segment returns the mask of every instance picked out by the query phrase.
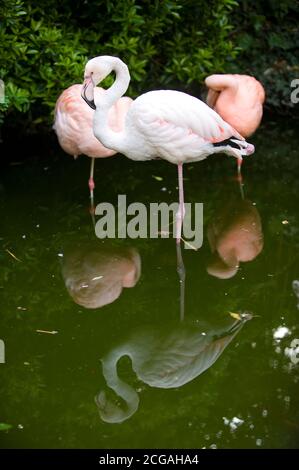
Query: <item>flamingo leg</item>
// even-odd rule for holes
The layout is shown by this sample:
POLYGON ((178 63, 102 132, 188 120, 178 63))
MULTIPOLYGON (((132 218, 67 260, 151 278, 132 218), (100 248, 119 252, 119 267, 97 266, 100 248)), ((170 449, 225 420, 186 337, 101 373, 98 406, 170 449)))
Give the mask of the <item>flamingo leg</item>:
POLYGON ((237 180, 239 184, 241 195, 242 199, 244 199, 243 181, 242 172, 241 174, 241 169, 243 161, 242 157, 239 157, 237 161, 238 173, 237 180))
POLYGON ((94 166, 95 158, 91 158, 90 176, 88 183, 90 192, 91 208, 95 207, 94 206, 94 190, 95 186, 94 179, 94 166))
POLYGON ((238 180, 242 182, 242 176, 241 169, 243 161, 242 157, 241 157, 237 159, 237 163, 238 175, 238 180))
POLYGON ((178 245, 180 243, 182 230, 183 221, 185 214, 184 198, 183 179, 183 164, 179 162, 178 167, 178 173, 179 195, 179 207, 176 216, 176 241, 178 245))
POLYGON ((179 277, 180 289, 180 321, 184 321, 185 305, 185 282, 186 272, 182 255, 181 246, 180 242, 176 245, 177 259, 177 272, 179 277))

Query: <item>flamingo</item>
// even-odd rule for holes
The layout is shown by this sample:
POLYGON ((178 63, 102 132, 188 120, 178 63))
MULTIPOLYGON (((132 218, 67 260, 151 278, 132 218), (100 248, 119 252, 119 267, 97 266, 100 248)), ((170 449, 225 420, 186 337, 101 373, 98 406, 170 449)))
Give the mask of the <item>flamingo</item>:
POLYGON ((261 83, 252 76, 233 74, 215 74, 205 78, 205 84, 209 89, 207 97, 207 104, 215 110, 220 116, 243 136, 248 137, 253 134, 260 124, 263 113, 263 104, 265 100, 265 92, 261 83))
MULTIPOLYGON (((60 144, 64 151, 76 158, 80 154, 84 154, 91 157, 91 163, 89 185, 91 202, 93 206, 94 190, 95 186, 93 177, 94 173, 94 164, 95 158, 104 158, 114 155, 116 152, 103 146, 95 137, 93 133, 92 127, 94 112, 91 108, 85 105, 81 97, 82 85, 78 84, 74 84, 62 92, 56 103, 55 112, 55 121, 53 127, 57 135, 60 144)), ((109 111, 108 116, 108 124, 115 133, 119 132, 123 129, 124 119, 128 109, 132 101, 129 97, 123 97, 114 104, 109 111)), ((100 97, 105 91, 100 88, 95 88, 95 94, 100 97)))
POLYGON ((127 90, 130 80, 129 70, 125 63, 115 56, 100 56, 92 59, 86 64, 82 92, 82 98, 95 110, 93 128, 95 137, 107 147, 123 154, 132 160, 143 161, 157 158, 161 158, 178 166, 179 200, 179 206, 176 216, 176 241, 180 244, 182 224, 185 212, 184 203, 183 174, 183 163, 204 160, 208 155, 222 152, 234 156, 240 161, 244 155, 251 155, 254 151, 254 146, 246 142, 244 138, 229 124, 222 119, 217 113, 199 99, 178 91, 168 90, 160 90, 148 92, 135 99, 127 112, 123 129, 119 132, 115 132, 109 125, 109 111, 117 101, 127 90), (115 80, 111 87, 100 95, 94 92, 95 87, 113 71, 117 74, 115 80))
POLYGON ((90 244, 89 242, 88 246, 80 245, 69 250, 67 250, 63 258, 62 273, 66 287, 70 295, 76 303, 88 309, 95 309, 114 302, 121 295, 123 288, 131 288, 135 286, 139 279, 141 274, 141 261, 140 256, 136 249, 130 247, 122 248, 108 245, 96 244, 90 244))
POLYGON ((233 314, 237 319, 231 320, 225 325, 214 325, 200 322, 195 325, 190 325, 170 326, 168 323, 167 328, 153 328, 149 327, 141 331, 136 331, 126 340, 111 350, 101 359, 103 372, 106 383, 125 403, 125 408, 118 402, 116 406, 107 395, 105 391, 101 390, 95 399, 102 420, 109 423, 120 423, 128 419, 137 411, 139 404, 139 396, 133 387, 126 383, 118 377, 117 365, 120 359, 125 356, 129 356, 131 360, 133 369, 138 379, 152 387, 168 389, 180 387, 190 382, 212 366, 248 320, 252 319, 253 315, 248 312, 233 314))

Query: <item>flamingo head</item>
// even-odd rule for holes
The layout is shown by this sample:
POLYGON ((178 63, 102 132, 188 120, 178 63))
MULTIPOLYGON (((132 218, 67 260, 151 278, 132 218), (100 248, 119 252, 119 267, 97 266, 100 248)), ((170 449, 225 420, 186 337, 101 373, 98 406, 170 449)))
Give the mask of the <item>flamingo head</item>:
POLYGON ((225 153, 232 156, 236 158, 240 164, 244 156, 250 155, 254 153, 255 149, 254 145, 247 142, 242 138, 237 138, 231 137, 231 138, 218 142, 213 143, 213 153, 217 153, 219 152, 225 153))
POLYGON ((81 96, 92 109, 96 109, 94 98, 94 90, 95 86, 103 80, 109 75, 112 70, 112 68, 105 56, 99 56, 101 57, 96 57, 88 61, 85 67, 83 87, 82 88, 81 96))
POLYGON ((103 421, 107 423, 121 423, 129 418, 137 411, 139 404, 139 400, 138 396, 136 392, 134 394, 134 398, 133 403, 126 403, 123 409, 120 403, 116 404, 110 399, 107 396, 106 392, 103 389, 95 398, 95 402, 98 408, 100 416, 103 421))
POLYGON ((108 76, 118 66, 122 63, 122 67, 127 67, 119 58, 111 56, 98 56, 88 61, 85 67, 84 75, 84 79, 81 96, 92 109, 96 109, 96 104, 94 100, 94 88, 108 76))
POLYGON ((252 154, 256 151, 254 145, 249 143, 244 140, 236 139, 230 139, 231 143, 231 151, 236 150, 237 150, 237 158, 242 158, 243 156, 247 156, 252 154))

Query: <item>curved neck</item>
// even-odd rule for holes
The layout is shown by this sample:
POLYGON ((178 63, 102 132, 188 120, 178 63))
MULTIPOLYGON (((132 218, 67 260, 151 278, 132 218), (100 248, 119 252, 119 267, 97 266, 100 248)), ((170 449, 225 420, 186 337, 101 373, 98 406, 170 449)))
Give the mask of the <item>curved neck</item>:
POLYGON ((234 75, 230 74, 215 74, 208 77, 205 81, 205 82, 209 88, 215 91, 220 92, 227 88, 233 90, 235 94, 236 93, 238 89, 238 81, 234 75))
POLYGON ((115 132, 109 127, 108 120, 108 114, 111 107, 115 104, 117 100, 121 98, 127 90, 130 82, 130 75, 127 66, 119 59, 115 58, 112 71, 115 71, 116 77, 113 85, 100 96, 98 97, 94 97, 96 108, 94 116, 93 130, 96 137, 103 145, 116 151, 121 151, 123 148, 123 143, 125 136, 125 131, 119 132, 115 132))
POLYGON ((133 415, 137 411, 139 404, 139 398, 137 392, 130 386, 123 381, 118 377, 117 366, 118 360, 124 355, 124 351, 118 350, 114 351, 105 358, 102 361, 103 374, 107 384, 117 395, 125 401, 126 405, 126 410, 123 410, 117 421, 119 422, 123 421, 133 415))

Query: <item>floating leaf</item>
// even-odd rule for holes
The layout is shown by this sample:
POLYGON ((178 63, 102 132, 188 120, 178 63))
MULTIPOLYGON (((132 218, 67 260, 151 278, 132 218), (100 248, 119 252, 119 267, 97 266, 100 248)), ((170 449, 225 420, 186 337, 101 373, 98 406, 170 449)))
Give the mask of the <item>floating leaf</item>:
POLYGON ((153 175, 151 176, 157 181, 163 181, 163 178, 161 176, 157 176, 153 175))
POLYGON ((53 335, 58 334, 58 333, 59 332, 54 330, 52 331, 37 329, 36 332, 40 333, 49 334, 53 335))
POLYGON ((13 258, 17 261, 21 262, 21 260, 8 249, 4 250, 13 258))
POLYGON ((239 313, 229 312, 230 316, 236 319, 237 320, 241 320, 241 317, 239 313))

